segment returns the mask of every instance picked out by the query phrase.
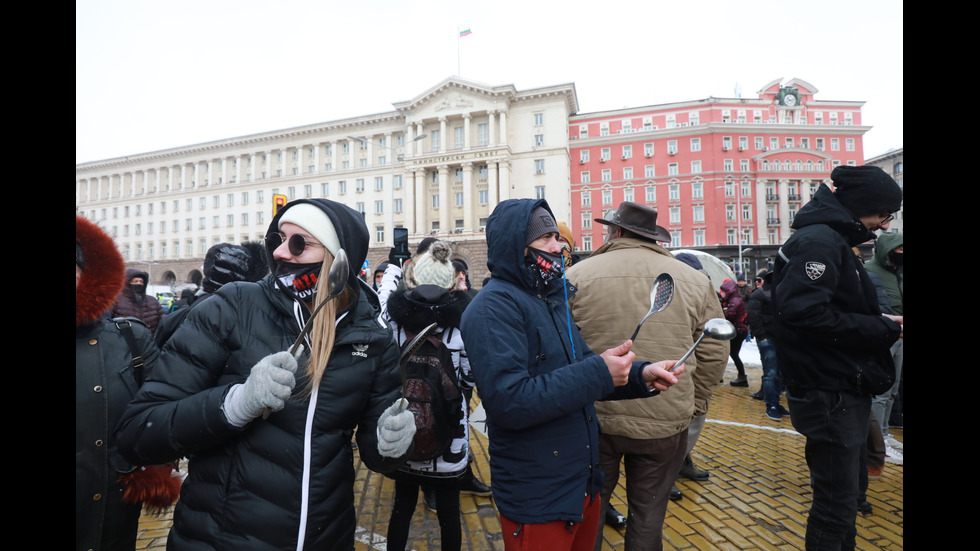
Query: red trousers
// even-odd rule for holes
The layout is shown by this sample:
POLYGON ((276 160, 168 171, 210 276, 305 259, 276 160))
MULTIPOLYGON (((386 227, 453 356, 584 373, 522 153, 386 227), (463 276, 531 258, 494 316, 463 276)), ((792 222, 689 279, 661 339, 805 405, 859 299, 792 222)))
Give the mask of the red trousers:
POLYGON ((597 495, 592 498, 585 496, 583 508, 583 519, 581 523, 570 523, 566 521, 558 521, 540 524, 527 524, 521 525, 501 516, 500 520, 504 538, 505 551, 592 551, 600 525, 601 498, 597 495))

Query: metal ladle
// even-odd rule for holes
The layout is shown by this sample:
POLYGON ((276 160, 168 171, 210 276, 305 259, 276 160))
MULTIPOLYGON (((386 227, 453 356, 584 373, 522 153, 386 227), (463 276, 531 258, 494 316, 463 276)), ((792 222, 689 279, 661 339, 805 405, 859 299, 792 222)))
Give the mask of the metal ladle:
POLYGON ((674 367, 682 364, 694 351, 706 335, 718 340, 732 340, 736 335, 736 330, 734 324, 723 318, 713 318, 706 322, 703 332, 689 350, 667 371, 672 371, 674 367))
MULTIPOLYGON (((328 294, 316 307, 311 314, 293 345, 288 350, 294 357, 301 353, 301 345, 312 328, 313 320, 325 305, 340 294, 346 288, 346 282, 349 276, 349 262, 346 253, 343 249, 339 249, 328 271, 327 288, 328 294)), ((271 412, 270 408, 265 408, 262 415, 263 419, 267 419, 271 412)))
POLYGON ((651 287, 650 296, 651 305, 649 310, 639 323, 629 340, 635 340, 642 325, 652 314, 664 310, 670 303, 673 297, 674 289, 674 282, 669 273, 661 273, 656 279, 651 287))

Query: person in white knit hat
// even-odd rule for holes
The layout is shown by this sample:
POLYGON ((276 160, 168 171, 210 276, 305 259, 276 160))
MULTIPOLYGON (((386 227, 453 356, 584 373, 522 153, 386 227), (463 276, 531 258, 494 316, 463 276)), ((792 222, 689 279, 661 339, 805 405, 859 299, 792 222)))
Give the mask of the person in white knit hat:
MULTIPOLYGON (((461 392, 473 387, 469 364, 459 327, 462 314, 470 299, 466 293, 458 292, 455 270, 451 261, 451 247, 448 242, 436 240, 430 243, 423 253, 406 265, 403 275, 396 262, 390 262, 378 290, 383 312, 401 346, 433 322, 438 323, 435 333, 450 350, 461 392)), ((433 497, 441 529, 442 549, 458 549, 461 544, 459 493, 473 476, 469 466, 468 425, 468 409, 464 401, 461 405, 460 421, 448 453, 430 460, 408 462, 397 471, 387 475, 395 480, 395 497, 387 535, 388 548, 409 549, 408 540, 410 524, 417 502, 420 487, 426 489, 426 499, 433 497)), ((484 486, 487 495, 491 489, 484 486)))

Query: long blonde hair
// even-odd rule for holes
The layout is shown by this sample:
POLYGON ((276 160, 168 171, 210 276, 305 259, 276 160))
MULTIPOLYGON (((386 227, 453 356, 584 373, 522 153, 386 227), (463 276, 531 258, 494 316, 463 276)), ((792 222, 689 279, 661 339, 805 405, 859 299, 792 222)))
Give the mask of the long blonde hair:
MULTIPOLYGON (((344 291, 324 306, 314 320, 310 335, 311 347, 307 369, 309 380, 308 393, 319 385, 330 359, 336 336, 336 320, 338 312, 343 312, 351 303, 351 290, 344 279, 344 291)), ((333 254, 326 250, 314 296, 314 303, 310 305, 311 311, 329 295, 329 270, 334 260, 333 254)))

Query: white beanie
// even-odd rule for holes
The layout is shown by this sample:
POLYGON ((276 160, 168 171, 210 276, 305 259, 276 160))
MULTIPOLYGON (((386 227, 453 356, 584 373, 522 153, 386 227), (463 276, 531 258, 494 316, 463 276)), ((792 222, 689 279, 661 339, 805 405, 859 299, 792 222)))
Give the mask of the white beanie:
POLYGON ((451 290, 455 285, 455 270, 449 258, 451 251, 450 245, 444 241, 434 241, 421 256, 409 263, 405 276, 406 288, 411 289, 424 284, 435 285, 444 289, 451 290))
POLYGON ((317 206, 309 203, 299 203, 284 211, 278 223, 280 231, 284 223, 292 223, 304 229, 329 251, 335 258, 341 248, 339 238, 333 224, 325 211, 317 206))

